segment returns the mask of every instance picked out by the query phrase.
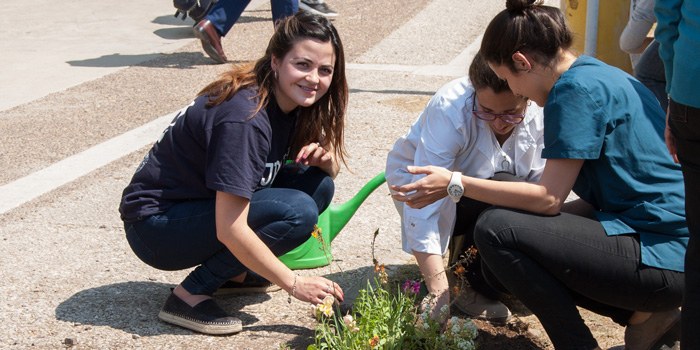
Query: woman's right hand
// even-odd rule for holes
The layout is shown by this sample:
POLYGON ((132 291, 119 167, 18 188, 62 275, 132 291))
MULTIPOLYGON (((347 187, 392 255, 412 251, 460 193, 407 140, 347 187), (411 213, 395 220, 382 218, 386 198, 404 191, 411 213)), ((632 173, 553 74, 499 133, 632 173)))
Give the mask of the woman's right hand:
POLYGON ((447 196, 447 189, 452 173, 451 171, 442 167, 432 166, 407 166, 407 172, 411 174, 423 174, 427 175, 412 183, 399 186, 390 186, 392 193, 392 198, 398 201, 406 203, 409 207, 419 209, 435 202, 447 196))
POLYGON ((324 277, 318 276, 297 276, 296 286, 293 293, 296 298, 302 301, 308 302, 315 305, 322 303, 324 298, 329 295, 331 295, 341 303, 344 299, 344 293, 340 285, 324 277))

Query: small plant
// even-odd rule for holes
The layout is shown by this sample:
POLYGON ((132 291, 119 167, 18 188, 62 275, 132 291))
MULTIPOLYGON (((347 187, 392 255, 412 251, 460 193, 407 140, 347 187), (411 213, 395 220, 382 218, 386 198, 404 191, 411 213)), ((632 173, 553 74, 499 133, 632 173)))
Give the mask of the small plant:
MULTIPOLYGON (((420 311, 417 301, 420 290, 420 280, 406 280, 403 284, 390 283, 384 266, 374 257, 374 242, 378 234, 376 230, 372 242, 372 259, 375 274, 374 283, 368 283, 365 289, 360 290, 352 310, 342 317, 338 307, 335 312, 329 308, 335 303, 331 296, 314 308, 314 314, 319 321, 315 335, 315 344, 309 345, 308 350, 322 350, 331 349, 335 350, 398 349, 414 350, 423 349, 460 349, 469 350, 477 348, 474 341, 478 333, 476 326, 469 319, 449 318, 443 325, 430 317, 431 311, 429 307, 420 311)), ((447 317, 449 307, 445 305, 440 312, 447 317)))

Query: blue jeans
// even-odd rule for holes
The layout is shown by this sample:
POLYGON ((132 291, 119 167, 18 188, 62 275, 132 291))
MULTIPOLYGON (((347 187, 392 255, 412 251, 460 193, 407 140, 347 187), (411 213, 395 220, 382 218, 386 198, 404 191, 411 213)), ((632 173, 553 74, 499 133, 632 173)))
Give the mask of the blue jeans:
MULTIPOLYGON (((140 221, 125 224, 126 237, 134 253, 143 261, 154 268, 171 271, 196 267, 181 284, 191 294, 211 295, 226 281, 248 270, 217 238, 215 220, 215 199, 181 202, 164 213, 149 216, 140 221)), ((303 243, 309 238, 320 212, 327 208, 334 194, 334 183, 328 174, 315 167, 285 166, 277 176, 272 186, 255 192, 250 200, 248 223, 251 228, 276 256, 282 255, 303 243)))
POLYGON ((474 238, 482 260, 482 267, 487 280, 497 289, 503 288, 515 296, 538 317, 556 349, 594 349, 598 344, 578 312, 577 305, 608 317, 619 324, 626 325, 634 310, 652 312, 674 309, 681 305, 684 273, 641 265, 640 246, 637 236, 631 235, 607 236, 601 224, 596 220, 565 213, 554 216, 544 216, 502 208, 492 208, 484 211, 477 221, 474 238))
MULTIPOLYGON (((221 36, 225 36, 237 21, 251 0, 220 0, 214 4, 209 12, 204 18, 210 20, 221 36)), ((292 15, 298 12, 298 0, 271 0, 271 7, 273 24, 279 20, 292 15)))
POLYGON ((690 238, 685 259, 685 271, 686 285, 682 311, 682 334, 681 345, 682 349, 700 349, 700 333, 697 328, 700 323, 700 109, 684 105, 671 100, 669 104, 669 125, 676 140, 677 154, 681 165, 684 178, 686 197, 686 217, 690 233, 690 238))

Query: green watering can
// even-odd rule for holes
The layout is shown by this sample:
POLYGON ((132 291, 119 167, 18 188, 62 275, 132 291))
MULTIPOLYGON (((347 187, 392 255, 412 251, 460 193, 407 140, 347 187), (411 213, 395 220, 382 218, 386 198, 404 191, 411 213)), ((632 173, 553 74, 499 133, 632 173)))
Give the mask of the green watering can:
POLYGON ((291 269, 303 269, 314 268, 329 265, 332 259, 330 244, 343 228, 368 196, 380 185, 385 182, 385 173, 381 172, 363 186, 355 196, 346 202, 341 204, 331 204, 324 212, 319 215, 317 226, 320 227, 323 246, 318 238, 312 236, 305 242, 291 251, 279 257, 280 260, 291 269))

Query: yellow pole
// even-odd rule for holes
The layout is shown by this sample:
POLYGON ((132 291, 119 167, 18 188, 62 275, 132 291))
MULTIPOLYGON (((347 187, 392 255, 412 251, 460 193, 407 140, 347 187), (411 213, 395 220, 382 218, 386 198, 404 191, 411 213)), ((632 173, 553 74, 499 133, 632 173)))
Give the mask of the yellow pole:
MULTIPOLYGON (((599 0, 598 24, 595 56, 602 61, 631 73, 632 69, 629 55, 619 48, 619 37, 626 24, 629 14, 630 0, 599 0)), ((587 8, 588 0, 561 0, 561 8, 565 15, 571 28, 574 33, 574 40, 573 49, 581 54, 587 53, 585 51, 587 8)))

